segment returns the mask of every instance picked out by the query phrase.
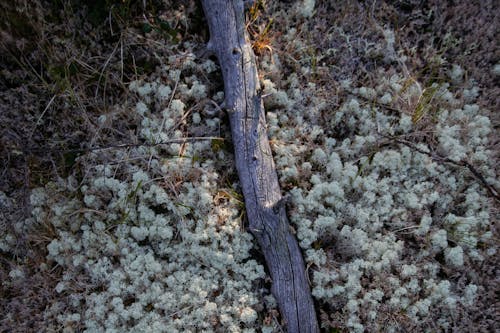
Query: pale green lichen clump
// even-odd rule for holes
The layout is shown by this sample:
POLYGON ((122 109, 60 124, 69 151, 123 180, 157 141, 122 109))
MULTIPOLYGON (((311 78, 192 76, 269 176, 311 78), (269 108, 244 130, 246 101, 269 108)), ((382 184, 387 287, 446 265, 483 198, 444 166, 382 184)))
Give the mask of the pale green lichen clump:
MULTIPOLYGON (((478 264, 491 254, 482 250, 479 244, 492 244, 490 202, 485 187, 467 169, 443 161, 445 157, 457 163, 467 158, 485 177, 489 183, 498 186, 491 163, 488 136, 492 129, 489 119, 476 104, 465 104, 451 97, 445 85, 441 87, 434 102, 441 106, 432 125, 436 143, 433 147, 407 139, 417 132, 410 115, 383 107, 391 102, 391 95, 408 101, 415 90, 409 89, 402 94, 398 90, 404 82, 403 77, 386 80, 382 72, 378 87, 349 88, 350 97, 338 110, 324 111, 329 122, 321 127, 319 119, 313 116, 314 107, 303 104, 304 96, 315 99, 313 90, 306 89, 301 96, 296 94, 293 77, 289 78, 286 104, 294 107, 269 114, 269 122, 281 183, 293 185, 290 191, 292 200, 291 218, 312 273, 312 292, 314 297, 340 312, 346 328, 354 332, 378 330, 397 331, 398 324, 387 322, 388 316, 413 321, 414 325, 433 319, 441 329, 450 329, 457 312, 473 303, 479 287, 471 282, 461 285, 450 278, 444 278, 442 272, 462 272, 468 264, 478 264), (360 100, 359 95, 370 96, 360 100), (444 157, 433 159, 431 155, 444 157)), ((283 91, 278 91, 279 100, 283 100, 283 91)), ((318 97, 313 103, 322 105, 318 97)), ((276 106, 271 99, 270 107, 276 106)))
MULTIPOLYGON (((78 323, 87 332, 192 332, 220 330, 227 332, 253 332, 255 326, 261 326, 255 308, 259 298, 254 282, 265 277, 263 266, 251 258, 249 252, 253 246, 252 237, 242 229, 241 205, 236 198, 214 199, 218 193, 220 171, 232 168, 228 152, 213 151, 210 139, 192 142, 133 147, 126 149, 92 153, 88 156, 85 178, 79 183, 72 177, 33 190, 31 197, 32 217, 25 224, 48 222, 55 229, 56 237, 48 245, 48 258, 64 270, 63 279, 56 285, 55 292, 71 300, 68 304, 57 302, 47 307, 45 316, 54 318, 56 326, 69 329, 78 323), (83 271, 87 277, 86 288, 80 290, 78 284, 83 271)), ((138 95, 138 102, 129 109, 137 114, 139 139, 146 144, 154 144, 188 136, 180 130, 190 115, 186 104, 195 105, 207 97, 207 88, 194 77, 182 78, 179 71, 195 65, 186 61, 181 69, 171 71, 166 81, 138 81, 130 83, 130 90, 138 95)), ((218 118, 203 119, 197 114, 196 124, 205 126, 208 134, 219 129, 218 118)), ((19 274, 13 270, 9 276, 16 278, 19 274)), ((3 249, 8 241, 7 236, 1 243, 3 249)))
MULTIPOLYGON (((427 87, 410 76, 403 57, 395 50, 394 33, 387 29, 382 29, 383 42, 370 46, 380 51, 382 59, 398 62, 393 68, 370 74, 373 85, 354 87, 348 78, 335 87, 320 86, 307 81, 312 71, 307 61, 279 85, 269 80, 263 82, 266 91, 271 94, 264 102, 268 112, 268 127, 281 183, 288 189, 291 197, 290 215, 311 276, 312 295, 331 312, 322 313, 323 324, 331 320, 333 329, 344 328, 351 332, 397 332, 414 327, 419 331, 456 329, 459 313, 471 313, 481 294, 488 292, 477 277, 482 263, 490 261, 497 251, 492 235, 493 203, 484 183, 469 170, 466 163, 482 175, 488 186, 500 188, 494 169, 494 160, 489 137, 493 130, 488 110, 483 110, 476 103, 479 91, 473 82, 464 83, 464 69, 454 64, 448 73, 453 88, 446 82, 434 83, 427 87), (338 108, 330 108, 333 90, 344 98, 338 108), (456 91, 457 84, 462 84, 465 88, 456 91)), ((289 50, 304 43, 296 35, 295 29, 290 29, 285 39, 290 43, 289 50)), ((271 77, 283 69, 274 54, 271 66, 265 58, 263 67, 269 68, 271 77)), ((328 52, 315 55, 320 60, 328 52)), ((305 60, 309 53, 299 53, 305 60)))

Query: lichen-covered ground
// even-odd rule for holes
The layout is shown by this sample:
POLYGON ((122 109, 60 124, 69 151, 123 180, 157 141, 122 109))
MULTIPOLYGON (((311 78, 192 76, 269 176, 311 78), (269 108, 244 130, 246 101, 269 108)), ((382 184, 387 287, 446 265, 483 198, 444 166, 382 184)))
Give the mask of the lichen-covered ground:
MULTIPOLYGON (((0 332, 281 332, 283 325, 275 302, 261 252, 246 229, 245 211, 235 168, 227 117, 218 108, 224 97, 218 63, 203 52, 208 35, 200 5, 193 1, 36 1, 20 1, 0 3, 1 92, 0 117, 0 332)), ((302 249, 322 331, 329 332, 493 332, 498 325, 498 305, 499 137, 499 107, 500 55, 497 47, 499 14, 494 1, 469 2, 413 1, 295 1, 259 1, 249 10, 247 28, 256 53, 268 122, 268 131, 283 193, 289 196, 288 213, 302 249)))

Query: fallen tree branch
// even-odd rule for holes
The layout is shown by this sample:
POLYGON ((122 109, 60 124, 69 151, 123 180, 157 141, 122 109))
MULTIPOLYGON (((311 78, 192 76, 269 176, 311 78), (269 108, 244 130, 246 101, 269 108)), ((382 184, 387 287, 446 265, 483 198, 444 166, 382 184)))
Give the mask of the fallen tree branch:
POLYGON ((318 332, 319 330, 310 289, 308 284, 301 252, 296 239, 290 228, 285 208, 285 203, 281 194, 272 154, 267 136, 265 115, 254 56, 251 46, 247 39, 244 16, 244 5, 242 0, 201 0, 210 31, 210 40, 207 46, 208 52, 215 54, 219 61, 223 75, 225 94, 224 108, 229 117, 235 152, 236 165, 244 196, 250 231, 258 242, 263 253, 272 278, 272 292, 277 300, 282 315, 286 323, 288 332, 295 333, 318 332))

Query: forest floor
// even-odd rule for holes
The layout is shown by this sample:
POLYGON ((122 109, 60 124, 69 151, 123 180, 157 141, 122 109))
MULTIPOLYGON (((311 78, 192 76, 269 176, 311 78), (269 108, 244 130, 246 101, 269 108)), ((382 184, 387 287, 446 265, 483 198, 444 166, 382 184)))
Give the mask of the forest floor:
MULTIPOLYGON (((171 331, 281 331, 281 321, 269 293, 269 279, 264 277, 262 257, 244 230, 244 208, 232 159, 228 119, 213 106, 221 102, 222 80, 214 59, 204 58, 204 46, 210 36, 198 1, 23 1, 0 3, 0 282, 0 332, 135 330, 171 327, 171 331), (123 267, 128 259, 119 251, 112 255, 87 245, 100 227, 95 220, 102 222, 109 241, 94 240, 105 247, 125 233, 134 245, 122 245, 132 252, 153 253, 154 259, 175 273, 186 270, 190 282, 203 275, 200 289, 209 288, 207 296, 200 292, 192 303, 182 298, 183 290, 172 292, 184 308, 141 300, 138 290, 119 295, 131 315, 111 322, 98 318, 100 293, 104 303, 113 301, 111 270, 122 270, 133 287, 134 275, 123 267), (198 221, 211 225, 211 219, 232 220, 236 229, 226 230, 218 221, 209 237, 223 237, 218 246, 232 255, 220 264, 230 263, 228 291, 242 279, 250 284, 228 292, 206 286, 211 277, 188 269, 192 259, 168 259, 174 248, 196 243, 188 252, 200 269, 217 270, 216 260, 200 264, 204 251, 216 251, 194 236, 196 232, 207 232, 198 221), (165 217, 172 230, 163 232, 173 249, 160 247, 161 231, 143 231, 147 213, 158 219, 169 214, 188 226, 182 227, 165 217), (166 326, 145 326, 131 309, 135 303, 141 312, 166 326), (96 189, 100 171, 105 179, 117 179, 116 188, 96 189), (165 190, 167 200, 150 202, 155 185, 165 190), (190 162, 167 167, 166 155, 190 162), (121 212, 121 198, 137 213, 121 212), (82 250, 63 243, 81 243, 82 250), (204 306, 205 312, 195 314, 197 306, 204 306), (76 229, 67 221, 79 220, 76 229), (109 264, 98 261, 109 255, 109 264), (74 263, 79 254, 83 263, 74 263)), ((322 329, 326 332, 365 331, 455 331, 492 332, 498 325, 498 249, 500 138, 500 51, 498 47, 500 14, 494 1, 272 1, 260 1, 248 12, 248 32, 256 54, 264 92, 272 96, 265 103, 272 146, 283 191, 293 193, 289 211, 305 255, 322 329), (338 154, 347 175, 347 165, 356 166, 352 180, 344 184, 332 175, 347 206, 336 206, 323 196, 316 200, 322 207, 307 208, 306 198, 330 171, 325 164, 338 154), (370 179, 389 179, 394 202, 388 214, 376 209, 384 194, 378 193, 369 217, 380 221, 379 229, 370 230, 347 210, 360 208, 370 179), (413 160, 440 164, 427 175, 413 174, 412 168, 388 169, 376 165, 377 152, 389 159, 394 150, 402 160, 407 148, 413 160), (341 237, 386 246, 397 259, 373 258, 373 249, 358 252, 341 237), (387 269, 381 276, 404 280, 384 289, 377 262, 387 269), (393 230, 421 230, 426 215, 433 219, 430 231, 402 233, 393 230), (363 120, 363 109, 377 114, 377 125, 363 120), (322 217, 332 213, 338 220, 321 230, 322 217), (359 277, 359 290, 351 286, 347 271, 359 277), (470 219, 469 227, 448 220, 454 218, 470 219), (431 192, 448 199, 430 201, 431 192), (357 193, 356 177, 366 182, 357 193), (410 187, 420 202, 415 205, 410 187), (445 230, 445 245, 438 238, 445 230), (398 191, 408 198, 398 201, 398 191), (333 291, 336 282, 344 289, 333 291), (404 97, 413 88, 414 97, 404 97), (356 130, 362 124, 371 130, 356 130), (375 149, 362 150, 372 143, 375 149)), ((158 272, 144 288, 153 288, 156 280, 163 296, 171 292, 168 277, 158 272)))

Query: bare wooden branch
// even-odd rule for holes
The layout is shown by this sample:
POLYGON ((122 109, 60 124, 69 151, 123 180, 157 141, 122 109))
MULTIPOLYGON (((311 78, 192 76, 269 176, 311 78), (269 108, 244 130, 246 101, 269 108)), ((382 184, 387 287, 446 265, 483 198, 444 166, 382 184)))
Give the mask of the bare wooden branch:
POLYGON ((244 16, 244 5, 242 0, 202 0, 203 7, 210 31, 210 40, 207 46, 209 52, 215 54, 219 61, 223 76, 225 92, 224 108, 228 112, 235 151, 236 164, 244 196, 250 231, 256 238, 264 254, 273 281, 272 292, 278 302, 282 315, 286 322, 288 332, 319 332, 316 315, 299 246, 290 228, 267 135, 265 115, 253 51, 247 39, 244 16))

